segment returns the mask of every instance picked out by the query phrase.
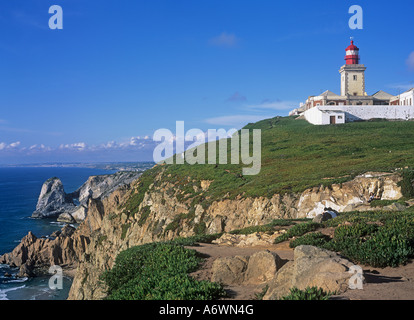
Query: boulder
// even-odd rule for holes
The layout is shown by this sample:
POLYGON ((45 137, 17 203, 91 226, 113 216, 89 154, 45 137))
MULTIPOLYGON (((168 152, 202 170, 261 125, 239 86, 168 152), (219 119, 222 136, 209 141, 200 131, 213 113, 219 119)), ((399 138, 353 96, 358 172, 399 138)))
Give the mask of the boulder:
POLYGON ((275 253, 266 250, 264 251, 257 252, 250 256, 240 256, 219 258, 214 261, 212 269, 212 276, 211 280, 226 285, 257 284, 261 284, 270 281, 275 275, 278 270, 282 267, 285 262, 275 253))
POLYGON ((354 264, 338 255, 334 252, 312 246, 303 245, 295 248, 294 253, 294 260, 287 263, 278 271, 272 281, 269 282, 269 288, 263 300, 276 300, 288 294, 293 287, 303 290, 309 287, 316 287, 321 288, 327 292, 335 292, 338 294, 345 292, 349 287, 349 281, 353 274, 350 269, 354 264))
POLYGON ((237 256, 233 257, 229 257, 219 258, 214 261, 212 269, 212 274, 211 281, 227 285, 241 284, 244 280, 244 273, 247 269, 249 258, 248 256, 237 256))
POLYGON ((264 283, 273 279, 277 271, 283 266, 284 262, 277 254, 267 250, 265 251, 261 251, 254 254, 250 257, 247 268, 244 278, 244 282, 248 284, 259 284, 264 283))
POLYGON ((393 204, 384 207, 383 210, 386 211, 404 211, 407 207, 407 206, 401 203, 397 203, 397 202, 395 203, 391 203, 393 204))
POLYGON ((313 222, 317 223, 321 223, 325 221, 327 221, 331 219, 332 219, 332 215, 326 212, 322 213, 324 214, 320 214, 316 216, 313 220, 313 222))

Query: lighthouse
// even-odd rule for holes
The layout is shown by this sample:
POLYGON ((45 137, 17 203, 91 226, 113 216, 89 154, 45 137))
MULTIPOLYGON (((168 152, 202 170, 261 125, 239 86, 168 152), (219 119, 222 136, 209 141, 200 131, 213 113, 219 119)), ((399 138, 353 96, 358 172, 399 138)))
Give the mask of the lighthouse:
POLYGON ((354 41, 352 39, 351 41, 351 45, 349 45, 346 49, 346 54, 345 58, 347 66, 348 65, 355 65, 359 64, 360 57, 359 54, 359 48, 354 45, 354 41))
POLYGON ((355 45, 353 40, 351 40, 351 44, 345 49, 346 53, 345 59, 346 63, 339 71, 341 75, 341 96, 367 96, 365 89, 365 73, 366 67, 362 64, 360 64, 360 57, 359 53, 360 49, 355 45))

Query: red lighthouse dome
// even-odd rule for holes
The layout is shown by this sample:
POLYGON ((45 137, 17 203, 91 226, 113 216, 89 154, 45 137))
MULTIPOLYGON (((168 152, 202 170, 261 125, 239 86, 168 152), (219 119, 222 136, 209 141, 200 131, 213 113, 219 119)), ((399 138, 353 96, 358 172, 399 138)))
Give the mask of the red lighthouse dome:
POLYGON ((359 54, 359 48, 355 46, 353 41, 351 39, 351 45, 346 48, 346 57, 345 55, 346 64, 359 64, 360 57, 359 54))

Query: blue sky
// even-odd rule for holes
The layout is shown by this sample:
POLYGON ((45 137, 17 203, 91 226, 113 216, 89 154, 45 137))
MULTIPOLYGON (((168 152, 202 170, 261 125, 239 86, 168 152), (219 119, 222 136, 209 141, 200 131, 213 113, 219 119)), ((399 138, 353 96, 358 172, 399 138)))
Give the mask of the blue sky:
POLYGON ((0 163, 112 161, 130 161, 151 160, 154 143, 151 138, 155 130, 165 128, 175 131, 175 122, 183 120, 187 129, 239 128, 247 123, 278 115, 285 115, 308 97, 329 90, 340 94, 339 68, 344 64, 345 49, 352 35, 360 48, 362 61, 367 67, 366 82, 368 95, 380 90, 395 94, 414 86, 413 2, 404 0, 386 1, 348 1, 208 0, 95 1, 89 0, 15 0, 0 2, 0 9, 0 163), (356 3, 364 9, 364 30, 350 30, 348 8, 356 3), (49 30, 49 7, 56 4, 63 8, 63 30, 49 30))

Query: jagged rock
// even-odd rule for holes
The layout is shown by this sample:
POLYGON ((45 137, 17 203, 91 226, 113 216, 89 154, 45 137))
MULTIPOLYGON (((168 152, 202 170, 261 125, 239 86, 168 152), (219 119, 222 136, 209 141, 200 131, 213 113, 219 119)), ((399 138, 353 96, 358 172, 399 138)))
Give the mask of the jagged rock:
POLYGON ((58 222, 72 223, 76 222, 75 220, 70 213, 65 212, 61 214, 60 214, 57 219, 58 222))
POLYGON ((60 234, 59 236, 64 237, 69 237, 73 235, 76 230, 77 229, 69 225, 66 225, 61 229, 60 234))
POLYGON ((12 267, 19 267, 21 275, 28 274, 35 268, 44 268, 53 265, 72 265, 78 262, 80 257, 85 251, 86 246, 89 242, 88 238, 81 234, 76 234, 76 229, 66 224, 59 233, 55 231, 56 238, 37 238, 31 231, 22 239, 18 246, 16 246, 12 252, 0 256, 0 263, 8 264, 12 267))
POLYGON ((212 274, 211 281, 216 282, 227 285, 237 284, 241 284, 244 280, 244 273, 247 269, 249 258, 248 256, 237 256, 233 257, 229 257, 219 258, 214 261, 212 269, 212 274))
POLYGON ((34 276, 34 262, 31 260, 29 260, 20 266, 20 267, 17 277, 30 277, 34 276))
POLYGON ((66 211, 72 210, 75 206, 71 198, 67 196, 64 190, 62 182, 59 178, 50 178, 43 184, 36 208, 32 215, 33 218, 43 218, 56 217, 66 211))
POLYGON ((70 214, 75 221, 75 222, 79 223, 85 220, 87 213, 87 207, 83 206, 85 205, 79 205, 76 210, 70 213, 70 214))
POLYGON ((335 292, 339 294, 344 292, 348 289, 349 281, 353 274, 348 271, 353 265, 353 263, 330 251, 312 246, 303 245, 295 248, 294 253, 294 260, 287 263, 277 272, 274 278, 269 284, 269 288, 263 300, 272 300, 279 299, 288 294, 291 288, 294 287, 303 290, 308 287, 317 287, 329 292, 335 292))
MULTIPOLYGON (((121 186, 127 185, 133 181, 139 178, 142 173, 138 172, 120 171, 113 174, 105 175, 93 176, 89 177, 87 181, 77 190, 72 194, 72 197, 77 198, 81 206, 87 207, 89 199, 95 199, 109 194, 117 188, 121 186)), ((72 215, 77 221, 82 219, 78 219, 72 214, 72 215)))

